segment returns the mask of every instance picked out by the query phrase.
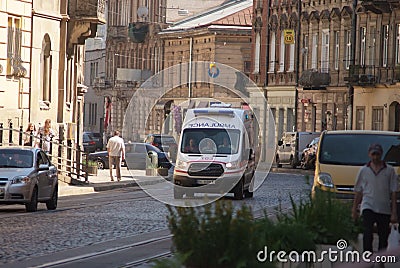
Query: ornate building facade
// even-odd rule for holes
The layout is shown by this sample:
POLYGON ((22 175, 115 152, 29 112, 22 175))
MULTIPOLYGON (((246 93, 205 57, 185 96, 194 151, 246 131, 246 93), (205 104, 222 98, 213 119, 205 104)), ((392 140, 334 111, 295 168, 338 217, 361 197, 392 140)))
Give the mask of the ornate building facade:
POLYGON ((360 1, 357 10, 357 46, 355 57, 355 63, 349 76, 349 81, 354 86, 353 129, 356 129, 400 131, 400 5, 399 1, 388 0, 384 1, 364 1, 360 1))

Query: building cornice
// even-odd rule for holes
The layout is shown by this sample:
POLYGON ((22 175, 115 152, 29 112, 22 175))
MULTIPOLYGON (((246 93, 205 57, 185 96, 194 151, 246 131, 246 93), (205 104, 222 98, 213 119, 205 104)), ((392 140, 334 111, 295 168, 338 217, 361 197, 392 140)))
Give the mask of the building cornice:
POLYGON ((56 13, 51 14, 50 12, 45 13, 43 13, 47 11, 38 11, 34 9, 32 9, 32 16, 34 17, 38 17, 42 18, 47 19, 58 21, 61 21, 63 17, 62 16, 61 14, 54 14, 56 13))

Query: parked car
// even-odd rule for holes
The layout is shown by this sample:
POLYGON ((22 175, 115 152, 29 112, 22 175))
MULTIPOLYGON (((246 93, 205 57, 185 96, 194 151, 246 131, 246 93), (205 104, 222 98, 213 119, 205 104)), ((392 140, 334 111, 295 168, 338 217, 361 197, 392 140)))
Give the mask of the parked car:
POLYGON ((96 142, 91 134, 85 132, 84 134, 83 132, 83 144, 84 152, 91 153, 96 151, 96 142))
MULTIPOLYGON (((122 165, 126 166, 130 169, 139 169, 143 170, 146 169, 146 158, 148 157, 148 153, 152 151, 157 153, 158 159, 158 167, 170 168, 172 165, 169 161, 166 153, 162 151, 156 147, 149 144, 143 143, 125 143, 125 160, 122 165)), ((100 151, 100 152, 89 153, 88 159, 92 161, 96 161, 99 169, 109 169, 109 159, 107 151, 100 151)))
POLYGON ((159 134, 149 134, 146 138, 144 142, 152 145, 158 148, 163 152, 167 152, 172 162, 175 162, 177 153, 177 150, 178 146, 174 137, 169 135, 159 134))
POLYGON ((96 143, 95 150, 99 150, 99 151, 103 150, 103 137, 101 133, 93 132, 83 132, 89 134, 95 142, 96 143))
POLYGON ((309 143, 303 151, 301 161, 301 167, 304 169, 315 169, 316 154, 318 146, 319 140, 321 138, 317 137, 313 139, 310 144, 309 143))
POLYGON ((320 136, 320 132, 284 132, 282 138, 278 142, 278 146, 276 154, 276 163, 278 167, 282 167, 282 164, 289 164, 292 168, 296 168, 300 164, 301 160, 301 155, 307 144, 308 144, 315 138, 320 136))
POLYGON ((40 148, 18 147, 5 147, 0 149, 0 204, 24 204, 27 212, 37 212, 38 202, 44 202, 48 210, 53 210, 57 208, 58 194, 58 174, 57 169, 50 161, 47 155, 40 148))

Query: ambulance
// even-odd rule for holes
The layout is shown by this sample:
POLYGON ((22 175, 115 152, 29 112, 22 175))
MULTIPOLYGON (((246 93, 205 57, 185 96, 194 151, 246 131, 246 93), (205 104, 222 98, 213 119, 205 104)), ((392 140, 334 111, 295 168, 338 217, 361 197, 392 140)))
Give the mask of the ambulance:
POLYGON ((193 197, 195 193, 212 193, 225 194, 229 192, 233 193, 235 200, 253 196, 252 187, 252 180, 255 170, 256 163, 257 129, 256 119, 251 110, 247 109, 232 108, 228 105, 214 105, 208 108, 188 109, 183 123, 178 148, 177 159, 173 177, 174 187, 174 198, 193 197))

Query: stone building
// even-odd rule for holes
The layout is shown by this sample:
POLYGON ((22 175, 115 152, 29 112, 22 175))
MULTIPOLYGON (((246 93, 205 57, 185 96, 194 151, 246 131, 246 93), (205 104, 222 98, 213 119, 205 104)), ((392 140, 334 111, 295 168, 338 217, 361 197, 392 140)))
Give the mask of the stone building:
POLYGON ((276 128, 276 137, 279 139, 284 131, 294 131, 295 127, 295 108, 296 86, 296 54, 297 50, 296 43, 292 34, 292 43, 286 43, 284 37, 284 31, 289 30, 296 32, 298 23, 297 0, 284 0, 280 1, 270 0, 255 0, 254 3, 253 44, 252 65, 252 73, 251 78, 256 82, 258 86, 264 90, 271 112, 275 120, 276 128))
MULTIPOLYGON (((110 135, 113 130, 118 129, 123 129, 124 117, 130 100, 138 87, 145 81, 155 73, 162 69, 162 45, 156 36, 159 31, 166 26, 165 17, 166 19, 166 0, 156 0, 152 1, 142 0, 129 0, 123 1, 115 0, 111 0, 107 3, 108 11, 105 65, 105 76, 100 75, 93 83, 93 87, 97 95, 110 100, 109 109, 106 109, 105 119, 110 122, 105 122, 105 129, 106 135, 110 135)), ((139 130, 135 127, 132 131, 136 132, 139 130)), ((135 133, 134 139, 139 139, 135 133)), ((130 132, 130 139, 134 133, 130 132)))
MULTIPOLYGON (((177 22, 158 34, 164 43, 164 68, 166 72, 165 83, 173 85, 156 105, 150 114, 146 128, 146 133, 158 133, 162 131, 162 125, 158 123, 164 121, 170 112, 173 105, 179 105, 185 102, 183 106, 187 108, 208 106, 210 101, 219 101, 229 103, 237 107, 244 101, 230 90, 212 83, 208 71, 212 67, 218 68, 219 63, 236 69, 245 75, 238 74, 232 78, 232 86, 236 85, 236 89, 241 90, 238 85, 242 82, 246 84, 247 77, 250 73, 252 1, 232 1, 220 6, 197 14, 177 22), (175 68, 172 66, 180 66, 175 68)), ((172 126, 173 122, 169 120, 163 131, 170 134, 175 134, 172 126)))
MULTIPOLYGON (((47 119, 51 119, 52 127, 61 143, 75 147, 80 147, 83 118, 81 114, 83 110, 83 97, 86 91, 83 72, 84 47, 85 39, 96 36, 97 25, 104 23, 105 0, 79 0, 73 1, 63 0, 27 1, 7 0, 0 2, 0 21, 2 34, 0 43, 3 48, 0 58, 0 80, 3 86, 0 92, 0 123, 4 123, 3 127, 8 127, 10 122, 13 123, 12 127, 16 129, 20 126, 26 127, 29 122, 33 122, 37 127, 47 119)), ((58 150, 59 156, 67 156, 72 159, 72 154, 58 150)))
POLYGON ((381 130, 400 131, 400 5, 399 1, 390 0, 378 1, 365 1, 359 1, 357 12, 357 42, 355 58, 355 63, 349 76, 349 81, 354 86, 353 129, 381 130))

